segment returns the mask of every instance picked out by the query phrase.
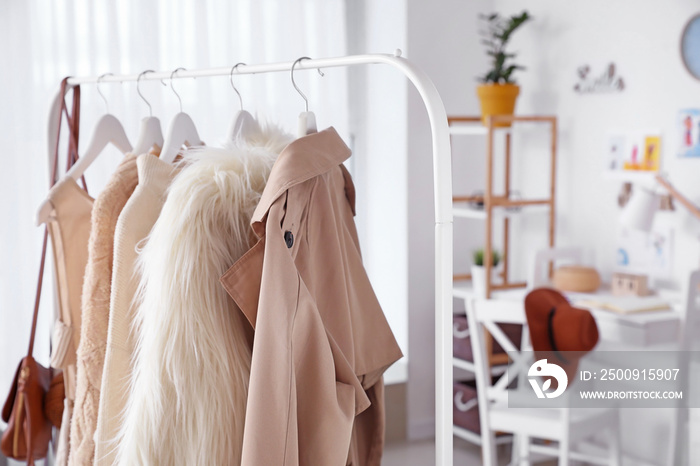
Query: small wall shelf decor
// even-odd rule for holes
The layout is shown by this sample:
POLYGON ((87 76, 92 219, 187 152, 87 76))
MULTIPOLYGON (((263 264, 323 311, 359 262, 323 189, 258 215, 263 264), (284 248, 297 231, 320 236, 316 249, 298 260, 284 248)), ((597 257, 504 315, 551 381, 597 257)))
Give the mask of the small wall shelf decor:
POLYGON ((577 75, 579 80, 574 86, 575 91, 582 94, 589 93, 598 93, 621 92, 625 86, 623 78, 616 74, 616 64, 610 63, 605 71, 596 78, 591 75, 591 70, 589 65, 583 65, 577 69, 577 75))

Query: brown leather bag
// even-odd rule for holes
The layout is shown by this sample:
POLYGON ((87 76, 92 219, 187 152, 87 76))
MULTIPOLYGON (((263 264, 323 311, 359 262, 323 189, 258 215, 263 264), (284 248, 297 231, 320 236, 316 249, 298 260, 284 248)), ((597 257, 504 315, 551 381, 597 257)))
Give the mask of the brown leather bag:
MULTIPOLYGON (((45 458, 52 436, 52 424, 56 418, 61 419, 64 394, 61 373, 54 378, 53 369, 43 367, 32 357, 41 293, 48 238, 48 228, 45 227, 41 258, 28 353, 21 361, 17 370, 8 396, 2 410, 2 419, 7 423, 7 427, 0 440, 0 450, 9 458, 25 461, 30 465, 34 465, 34 460, 45 458), (51 402, 47 404, 47 394, 51 388, 51 392, 48 398, 51 402)), ((77 144, 78 140, 80 93, 78 86, 74 89, 72 114, 68 114, 65 98, 67 78, 61 84, 62 105, 60 109, 61 115, 66 115, 70 132, 67 165, 72 165, 77 159, 77 144)), ((60 123, 52 168, 51 184, 55 184, 58 164, 58 142, 60 138, 60 123)))
POLYGON ((25 460, 32 465, 35 459, 45 458, 52 434, 51 424, 44 414, 43 402, 51 380, 51 370, 44 367, 36 362, 32 356, 26 356, 21 362, 16 374, 10 394, 5 403, 2 414, 3 420, 9 424, 0 441, 2 451, 7 457, 19 460, 25 460))

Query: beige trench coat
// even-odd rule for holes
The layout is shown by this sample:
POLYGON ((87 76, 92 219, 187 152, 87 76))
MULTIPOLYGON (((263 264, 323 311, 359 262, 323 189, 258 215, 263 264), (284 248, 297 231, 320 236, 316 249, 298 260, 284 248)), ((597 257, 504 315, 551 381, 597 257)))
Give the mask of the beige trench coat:
POLYGON ((280 154, 252 219, 252 226, 260 241, 222 276, 221 282, 255 329, 252 364, 243 443, 242 462, 243 466, 276 465, 294 466, 380 465, 384 439, 383 372, 402 355, 373 291, 362 263, 354 220, 354 188, 350 175, 342 164, 350 155, 350 151, 333 128, 295 140, 280 154))

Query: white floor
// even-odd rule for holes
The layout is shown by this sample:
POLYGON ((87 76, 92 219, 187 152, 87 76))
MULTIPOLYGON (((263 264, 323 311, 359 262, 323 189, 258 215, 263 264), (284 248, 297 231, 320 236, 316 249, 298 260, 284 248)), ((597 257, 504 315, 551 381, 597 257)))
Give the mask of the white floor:
MULTIPOLYGON (((386 445, 383 457, 382 466, 426 466, 435 465, 434 441, 431 439, 417 442, 393 443, 386 445)), ((479 466, 482 464, 481 459, 480 447, 476 446, 455 437, 454 444, 454 466, 479 466)), ((501 465, 508 464, 510 457, 510 447, 503 446, 499 448, 498 454, 501 465)))

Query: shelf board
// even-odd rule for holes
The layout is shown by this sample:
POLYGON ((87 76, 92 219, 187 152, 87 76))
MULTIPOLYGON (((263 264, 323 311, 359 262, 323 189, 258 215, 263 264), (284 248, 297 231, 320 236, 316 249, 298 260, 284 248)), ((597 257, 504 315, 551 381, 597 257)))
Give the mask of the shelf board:
MULTIPOLYGON (((458 358, 459 357, 453 357, 453 366, 460 369, 473 373, 475 370, 473 362, 458 358)), ((496 376, 501 375, 505 373, 507 369, 507 364, 499 364, 491 367, 491 372, 492 376, 496 376)))
MULTIPOLYGON (((499 208, 493 210, 492 217, 500 219, 507 218, 516 218, 521 215, 525 214, 529 215, 534 214, 549 213, 549 206, 545 204, 536 204, 534 205, 521 206, 520 210, 508 210, 500 206, 494 206, 499 208)), ((453 215, 456 217, 474 219, 486 219, 486 211, 469 207, 453 207, 453 215)))
POLYGON ((486 212, 483 210, 475 209, 467 207, 453 207, 453 215, 456 217, 478 219, 486 219, 486 212))
MULTIPOLYGON (((523 300, 528 291, 527 288, 513 288, 515 289, 499 290, 492 290, 492 299, 517 300, 523 300)), ((453 282, 453 297, 461 299, 470 299, 474 297, 472 281, 464 281, 457 281, 453 282)))
POLYGON ((481 438, 480 434, 477 434, 467 429, 454 425, 453 428, 453 434, 456 436, 476 445, 481 446, 481 438))
MULTIPOLYGON (((468 122, 470 123, 454 123, 449 127, 449 131, 451 135, 484 135, 484 136, 488 134, 488 128, 484 126, 479 122, 474 123, 468 122)), ((500 133, 505 134, 512 132, 510 127, 494 127, 494 133, 500 133)))
POLYGON ((455 357, 453 357, 453 366, 470 372, 474 372, 475 370, 473 362, 462 359, 455 357))
POLYGON ((471 299, 474 295, 472 281, 459 281, 453 283, 453 297, 465 299, 471 299))
MULTIPOLYGON (((480 434, 475 433, 467 429, 454 425, 453 428, 453 434, 456 436, 476 445, 481 446, 481 438, 480 434)), ((498 445, 512 443, 512 435, 497 435, 495 443, 498 445)))
POLYGON ((652 185, 655 183, 655 178, 658 173, 653 171, 613 170, 605 170, 602 176, 606 179, 624 182, 637 183, 642 183, 652 185))

